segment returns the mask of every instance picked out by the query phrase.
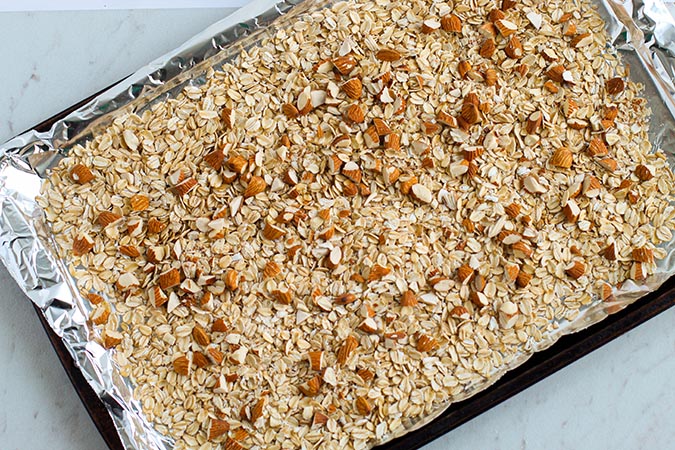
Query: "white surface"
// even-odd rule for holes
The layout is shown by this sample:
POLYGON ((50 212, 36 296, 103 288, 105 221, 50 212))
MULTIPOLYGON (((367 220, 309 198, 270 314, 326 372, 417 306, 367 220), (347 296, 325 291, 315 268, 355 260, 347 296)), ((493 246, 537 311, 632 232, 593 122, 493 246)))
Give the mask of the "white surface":
MULTIPOLYGON (((537 449, 675 449, 675 391, 671 380, 675 370, 675 309, 671 309, 631 332, 432 443, 424 450, 537 449)), ((224 16, 225 10, 186 10, 0 14, 0 82, 0 142, 5 140, 122 77, 141 65, 177 45, 202 28, 224 16), (33 37, 25 38, 27 32, 33 32, 33 37)), ((0 450, 104 450, 105 446, 72 388, 29 303, 10 279, 4 268, 0 269, 0 450)))
POLYGON ((117 10, 150 9, 195 8, 211 8, 238 7, 245 4, 246 0, 60 0, 56 1, 48 0, 23 0, 19 2, 12 0, 0 0, 0 12, 5 11, 58 11, 81 10, 117 10))

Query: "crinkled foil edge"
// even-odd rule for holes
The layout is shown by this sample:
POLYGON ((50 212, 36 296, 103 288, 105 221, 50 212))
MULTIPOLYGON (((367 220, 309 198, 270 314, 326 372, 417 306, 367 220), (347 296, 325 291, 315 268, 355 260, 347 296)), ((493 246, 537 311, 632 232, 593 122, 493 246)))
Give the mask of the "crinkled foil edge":
MULTIPOLYGON (((216 67, 235 56, 241 49, 254 45, 266 33, 293 20, 297 15, 332 4, 334 0, 254 0, 250 4, 204 30, 180 47, 147 65, 55 124, 46 132, 28 131, 0 145, 0 258, 23 291, 41 310, 51 327, 60 337, 86 379, 109 411, 125 450, 167 450, 173 448, 173 441, 157 432, 144 416, 140 404, 132 397, 133 385, 120 375, 110 353, 93 340, 95 332, 87 321, 89 306, 81 297, 64 261, 57 255, 51 234, 35 198, 48 169, 54 166, 75 143, 88 138, 107 125, 118 113, 131 109, 140 109, 170 96, 187 83, 197 83, 208 67, 216 67)), ((631 67, 631 79, 645 85, 644 94, 652 111, 652 123, 649 134, 652 145, 666 152, 671 167, 675 168, 675 21, 661 0, 596 0, 600 12, 606 22, 611 44, 607 51, 617 51, 631 67)), ((473 385, 451 401, 460 401, 494 384, 503 374, 525 362, 533 353, 548 348, 562 336, 588 327, 655 290, 675 273, 675 239, 664 245, 668 256, 658 263, 657 272, 641 285, 626 281, 612 303, 593 302, 572 321, 560 323, 557 329, 497 370, 487 379, 473 385)), ((385 436, 379 443, 383 443, 427 424, 442 414, 451 404, 440 405, 432 414, 404 424, 405 428, 385 436)))

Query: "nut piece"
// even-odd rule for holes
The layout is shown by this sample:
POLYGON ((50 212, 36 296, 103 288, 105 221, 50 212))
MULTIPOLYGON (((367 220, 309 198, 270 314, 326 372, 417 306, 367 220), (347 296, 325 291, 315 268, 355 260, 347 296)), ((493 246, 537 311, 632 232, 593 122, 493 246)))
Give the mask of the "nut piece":
POLYGON ((581 48, 590 45, 593 41, 593 36, 589 33, 583 33, 576 36, 571 40, 570 45, 575 48, 581 48))
POLYGON ((223 165, 225 156, 222 148, 218 148, 203 156, 203 159, 208 165, 217 171, 221 170, 223 165))
POLYGON ((140 252, 135 246, 131 245, 124 245, 119 247, 119 252, 124 255, 134 258, 135 258, 139 257, 141 253, 140 252))
POLYGON ((360 99, 362 92, 362 83, 360 79, 356 78, 351 78, 346 82, 342 85, 342 89, 349 98, 354 99, 360 99))
POLYGON ((565 273, 569 276, 574 279, 578 279, 585 274, 585 265, 579 261, 575 261, 565 269, 565 273))
POLYGON ((519 39, 514 35, 509 41, 506 46, 504 50, 507 55, 508 56, 513 59, 520 59, 523 55, 523 48, 522 44, 519 39))
POLYGON ((336 58, 332 61, 334 66, 340 74, 345 75, 349 74, 353 69, 357 63, 356 59, 351 55, 347 55, 336 58))
POLYGON ((195 340, 199 345, 206 346, 210 344, 211 340, 205 330, 199 325, 195 325, 192 331, 192 335, 195 340))
POLYGON ((579 207, 573 199, 569 199, 563 208, 563 213, 568 223, 575 223, 579 216, 581 211, 579 207))
POLYGON ((313 397, 319 394, 322 381, 321 377, 318 375, 304 383, 298 386, 298 388, 302 394, 309 397, 313 397))
POLYGON ((493 55, 496 49, 496 45, 494 39, 490 38, 489 38, 484 41, 479 50, 480 57, 481 56, 485 58, 491 58, 493 55))
POLYGON ((623 79, 619 77, 616 77, 611 79, 606 82, 606 89, 609 95, 615 95, 619 94, 624 91, 625 85, 623 79))
POLYGON ((87 253, 93 249, 95 243, 93 239, 89 235, 85 233, 81 233, 73 240, 72 251, 74 256, 81 256, 87 253))
POLYGON ((603 141, 598 137, 594 137, 590 142, 588 148, 588 152, 589 156, 593 157, 598 156, 605 156, 608 154, 608 150, 606 146, 603 141))
POLYGON ((99 214, 96 219, 97 224, 104 228, 117 223, 122 219, 121 215, 108 211, 104 211, 99 214))
POLYGON ((652 169, 648 166, 640 164, 636 168, 634 172, 638 179, 642 181, 648 181, 652 179, 654 175, 652 169))
POLYGON ((208 440, 212 440, 221 436, 228 432, 230 429, 229 423, 223 420, 217 419, 212 419, 209 427, 208 436, 208 440))
POLYGON ((495 25, 500 34, 505 37, 508 37, 514 33, 519 29, 516 24, 508 20, 504 19, 499 19, 494 22, 495 25))
POLYGON ((552 166, 569 169, 573 163, 573 155, 571 151, 566 147, 559 147, 553 154, 549 161, 552 166))
POLYGON ((278 302, 285 305, 290 305, 292 302, 292 297, 290 291, 274 290, 271 293, 272 297, 278 302))
POLYGON ((457 33, 462 33, 462 23, 461 19, 457 16, 453 14, 449 14, 441 18, 441 28, 445 31, 457 33))
POLYGON ((470 265, 466 263, 462 265, 457 269, 457 274, 458 280, 462 283, 467 282, 467 283, 471 281, 474 275, 474 269, 470 267, 470 265))
POLYGON ((324 366, 324 351, 309 351, 308 354, 308 358, 311 370, 319 371, 323 370, 324 366))
POLYGON ((420 334, 417 338, 416 349, 421 352, 431 352, 438 348, 439 344, 436 339, 430 336, 424 334, 420 334))
POLYGON ((130 198, 130 206, 133 211, 142 211, 146 210, 149 206, 149 199, 146 195, 140 194, 136 194, 130 198))
POLYGON ((472 103, 464 103, 462 106, 460 116, 467 124, 472 125, 478 123, 480 120, 480 112, 478 106, 472 103))
POLYGON ((180 285, 180 273, 177 268, 172 268, 159 275, 158 282, 161 289, 165 290, 172 287, 180 285))
POLYGON ((633 260, 638 262, 647 263, 654 263, 654 253, 653 249, 645 247, 641 247, 633 249, 632 254, 633 260))
POLYGON ((244 192, 244 198, 248 198, 253 197, 262 192, 266 189, 267 185, 265 181, 262 177, 258 176, 253 176, 250 181, 244 192))
POLYGON ((338 351, 337 356, 337 363, 341 365, 345 364, 354 350, 358 347, 358 340, 354 337, 350 335, 346 339, 338 351))
POLYGON ((370 282, 378 280, 389 274, 391 271, 391 269, 387 267, 384 267, 376 263, 371 268, 367 281, 370 282))
POLYGON ((526 130, 528 134, 536 134, 541 126, 543 117, 541 111, 536 111, 529 115, 526 125, 526 130))
POLYGON ((187 357, 181 356, 173 361, 173 367, 174 371, 180 375, 188 376, 190 363, 187 357))
POLYGON ((357 104, 353 104, 346 110, 345 114, 345 118, 351 122, 356 123, 363 123, 365 119, 365 114, 361 107, 357 104))
POLYGON ((423 23, 421 27, 421 31, 426 34, 432 33, 433 31, 437 30, 441 27, 441 23, 438 20, 434 19, 428 19, 423 22, 423 23))
POLYGON ((359 396, 356 400, 356 408, 358 412, 362 415, 369 415, 372 411, 373 408, 365 397, 361 396, 359 396))
POLYGON ((375 54, 376 58, 382 61, 393 62, 398 60, 401 58, 401 54, 397 51, 393 49, 386 48, 380 50, 375 54))
POLYGON ((94 176, 89 169, 85 166, 81 164, 77 164, 70 169, 70 175, 73 180, 74 181, 79 184, 84 184, 89 182, 94 179, 94 176))
POLYGON ((114 330, 105 330, 103 336, 103 343, 105 348, 110 349, 115 347, 121 343, 123 339, 123 335, 119 332, 114 330))
POLYGON ((520 288, 524 288, 528 286, 530 282, 533 277, 533 275, 529 273, 522 270, 520 270, 516 278, 516 286, 520 288))
POLYGON ((563 74, 566 70, 564 66, 560 65, 555 65, 557 66, 552 66, 547 72, 546 70, 546 74, 551 80, 560 83, 564 82, 563 81, 563 74))
POLYGON ((270 222, 266 222, 262 232, 262 236, 266 239, 271 240, 275 240, 280 238, 286 234, 285 230, 275 225, 270 222))
POLYGON ((416 296, 413 291, 409 290, 408 290, 403 293, 401 298, 400 301, 401 306, 407 306, 411 307, 416 306, 419 302, 416 296))

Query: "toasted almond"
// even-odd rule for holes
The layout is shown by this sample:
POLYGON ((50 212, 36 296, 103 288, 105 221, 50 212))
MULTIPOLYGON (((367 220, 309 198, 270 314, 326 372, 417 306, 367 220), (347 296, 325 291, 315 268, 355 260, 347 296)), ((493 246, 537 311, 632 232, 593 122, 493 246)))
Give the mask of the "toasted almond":
POLYGON ((417 338, 416 349, 421 352, 431 352, 439 347, 438 341, 434 338, 425 334, 420 334, 417 338))
POLYGON ((385 121, 379 118, 374 118, 373 121, 373 125, 375 128, 377 132, 378 136, 385 136, 391 133, 392 131, 385 121))
POLYGON ((639 262, 635 262, 631 267, 630 272, 630 278, 636 281, 640 281, 644 280, 647 276, 647 274, 644 266, 643 263, 639 262))
POLYGON ((376 281, 391 273, 391 268, 382 266, 376 263, 371 268, 368 277, 367 281, 369 282, 376 281))
POLYGON ((339 73, 343 75, 347 75, 353 70, 357 63, 356 59, 351 55, 345 55, 332 60, 333 64, 339 73))
POLYGON ((598 137, 594 137, 590 142, 587 149, 588 153, 591 157, 600 156, 605 156, 608 154, 608 150, 602 139, 598 137))
POLYGON ((329 240, 334 236, 335 232, 335 226, 331 225, 318 233, 318 237, 321 239, 328 241, 329 240))
POLYGON ((531 113, 528 118, 526 124, 526 130, 528 134, 536 134, 541 126, 543 118, 541 111, 536 111, 531 113))
POLYGON ((493 9, 489 12, 488 17, 488 19, 492 22, 494 22, 498 20, 504 19, 506 16, 502 10, 500 9, 493 9))
POLYGON ((140 252, 135 246, 131 245, 123 245, 119 247, 119 252, 125 255, 130 257, 135 258, 139 257, 141 253, 140 252))
POLYGON ((612 158, 607 157, 602 159, 598 161, 598 164, 605 169, 610 172, 615 172, 618 166, 617 161, 612 158))
POLYGON ((298 117, 300 114, 299 110, 293 104, 289 103, 286 103, 282 105, 282 111, 284 115, 290 119, 294 119, 298 117))
POLYGON ((123 335, 119 332, 114 330, 105 330, 103 334, 103 343, 105 348, 110 349, 115 347, 121 343, 123 339, 123 335))
POLYGON ((152 234, 156 234, 162 232, 167 226, 166 224, 162 222, 158 219, 154 217, 150 218, 147 225, 148 233, 152 234))
POLYGON ((377 148, 380 144, 380 136, 375 126, 373 124, 364 131, 363 136, 365 143, 368 148, 377 148))
POLYGON ((581 211, 579 207, 574 200, 570 199, 565 205, 562 210, 567 222, 571 223, 575 223, 580 215, 581 211))
POLYGON ((345 340, 342 345, 339 349, 337 355, 337 364, 343 365, 346 363, 350 356, 358 346, 358 340, 354 337, 350 335, 345 340))
POLYGON ((441 22, 436 19, 426 19, 422 24, 421 29, 422 33, 429 34, 441 28, 441 22))
POLYGON ((410 290, 406 290, 402 295, 400 301, 401 306, 410 306, 408 307, 416 306, 419 302, 416 295, 410 290))
POLYGON ((496 45, 494 39, 490 38, 487 38, 482 44, 479 50, 480 57, 481 56, 485 58, 491 58, 493 55, 496 49, 496 45))
POLYGON ((585 274, 585 266, 582 262, 578 261, 574 261, 565 269, 565 273, 569 276, 574 279, 578 279, 585 274))
POLYGON ((133 211, 143 211, 148 208, 150 203, 149 199, 146 195, 140 194, 136 194, 130 198, 130 206, 133 211))
POLYGON ((466 121, 470 125, 477 124, 480 120, 480 114, 478 106, 472 103, 466 103, 462 105, 461 111, 461 115, 462 119, 466 121))
POLYGON ((218 318, 212 323, 211 330, 213 332, 225 332, 229 329, 222 318, 218 318))
POLYGON ((317 410, 314 414, 312 422, 312 426, 320 426, 324 425, 328 422, 329 418, 328 416, 318 411, 317 410))
POLYGON ((588 127, 589 124, 586 120, 577 118, 571 118, 567 120, 567 125, 571 128, 577 130, 582 130, 588 127))
POLYGON ((585 176, 582 186, 582 193, 588 197, 592 198, 600 195, 602 186, 601 182, 593 175, 589 174, 585 176))
MULTIPOLYGON (((564 24, 562 28, 563 36, 569 37, 574 36, 577 32, 577 28, 576 24, 568 19, 567 21, 564 21, 564 24)), ((565 16, 564 14, 563 17, 565 16)))
POLYGON ((484 76, 484 80, 487 86, 495 86, 497 83, 497 74, 496 70, 492 68, 489 68, 485 71, 484 76))
POLYGON ((280 238, 286 234, 286 232, 284 229, 277 226, 270 222, 266 222, 262 232, 262 236, 266 239, 271 240, 275 240, 280 238))
MULTIPOLYGON (((357 375, 366 383, 370 382, 374 377, 374 375, 370 370, 363 368, 357 370, 357 375)), ((389 335, 394 334, 393 332, 389 335)))
POLYGON ((567 169, 571 167, 573 163, 573 155, 571 151, 566 147, 559 147, 553 154, 549 161, 550 164, 554 166, 567 169))
POLYGON ((634 261, 645 263, 654 263, 654 253, 653 249, 645 247, 641 247, 632 249, 632 257, 634 261))
POLYGON ((201 326, 197 324, 193 327, 192 334, 193 337, 198 344, 202 346, 206 346, 210 344, 211 340, 209 336, 206 332, 201 326))
POLYGON ((239 275, 237 271, 233 269, 231 269, 226 273, 224 281, 227 288, 231 291, 235 291, 238 287, 239 275))
POLYGON ((468 310, 463 306, 455 306, 450 312, 450 316, 457 319, 464 320, 468 320, 472 317, 471 316, 468 310))
POLYGON ((523 55, 523 47, 521 42, 516 36, 512 36, 506 46, 504 50, 507 55, 508 56, 513 59, 520 59, 523 55))
POLYGON ((494 20, 494 24, 501 35, 505 37, 508 37, 514 33, 519 29, 516 24, 508 20, 504 19, 500 19, 495 21, 494 20))
POLYGON ((290 291, 274 290, 271 293, 272 296, 278 303, 286 305, 290 305, 292 302, 292 297, 290 291))
POLYGON ((90 320, 96 325, 102 325, 107 322, 110 315, 110 306, 106 303, 101 303, 94 309, 90 315, 90 320))
POLYGON ((90 170, 85 166, 81 164, 75 164, 70 170, 70 175, 73 180, 74 181, 79 184, 85 184, 93 180, 94 176, 90 170))
POLYGON ((513 244, 511 247, 514 253, 514 256, 521 259, 531 258, 533 254, 533 250, 531 248, 528 244, 521 240, 513 244))
POLYGON ((216 418, 212 418, 210 424, 208 434, 208 440, 213 440, 227 433, 230 429, 230 425, 228 422, 216 418))
POLYGON ((299 391, 306 396, 313 397, 319 394, 322 382, 322 378, 318 375, 304 383, 298 386, 299 391))
POLYGON ((308 354, 308 359, 311 369, 316 371, 320 371, 324 369, 324 351, 309 351, 308 354))
POLYGON ((163 305, 168 302, 168 297, 159 286, 153 286, 148 289, 148 298, 151 304, 156 307, 159 307, 163 305))
POLYGON ((362 81, 358 78, 351 78, 342 85, 342 89, 349 98, 354 99, 360 99, 362 92, 362 81))
POLYGON ((369 334, 373 334, 377 332, 378 330, 377 322, 372 318, 368 317, 362 321, 358 328, 362 331, 369 334))
POLYGON ((546 74, 551 80, 560 83, 564 82, 563 81, 563 74, 566 70, 564 66, 560 65, 556 65, 551 67, 546 71, 546 74))
POLYGON ((472 70, 472 66, 468 61, 464 60, 463 60, 458 63, 458 72, 460 77, 466 79, 468 73, 472 70))
POLYGON ((356 183, 360 183, 362 176, 362 172, 359 166, 356 162, 348 161, 342 168, 342 174, 351 180, 356 183))
POLYGON ((265 191, 267 184, 263 178, 259 176, 253 176, 249 182, 244 192, 244 198, 248 198, 253 197, 265 191))
POLYGON ((393 49, 385 48, 378 51, 375 55, 377 59, 382 61, 391 62, 398 61, 403 56, 399 52, 393 49))
POLYGON ((345 118, 351 122, 356 123, 363 123, 365 119, 365 114, 362 108, 358 104, 354 104, 349 106, 345 112, 345 118))
POLYGON ((384 137, 385 149, 393 150, 398 151, 396 150, 400 150, 400 137, 399 135, 395 133, 391 133, 384 137))
POLYGON ((511 203, 504 208, 505 212, 510 218, 514 219, 519 215, 521 210, 521 206, 515 203, 511 203))
POLYGON ((263 416, 264 408, 266 402, 266 398, 262 397, 257 401, 251 409, 250 418, 250 422, 254 424, 257 420, 263 416))
POLYGON ((108 211, 102 211, 97 217, 95 221, 97 224, 104 228, 108 226, 113 225, 121 221, 122 217, 121 215, 108 211))
POLYGON ((93 249, 95 243, 93 239, 89 235, 85 233, 80 233, 74 238, 72 246, 72 251, 74 256, 81 256, 89 252, 93 249))
POLYGON ((218 148, 204 155, 203 159, 209 166, 218 171, 222 168, 224 162, 225 156, 222 148, 218 148))
POLYGON ((623 79, 619 77, 615 77, 607 81, 605 86, 607 91, 609 95, 615 95, 619 94, 624 91, 625 85, 623 79))
POLYGON ((231 129, 233 127, 234 123, 234 113, 232 109, 225 107, 224 107, 221 112, 221 121, 222 119, 224 125, 227 129, 231 129))
POLYGON ((424 121, 422 124, 422 129, 425 135, 429 135, 428 136, 436 134, 440 132, 441 130, 441 126, 437 123, 429 121, 424 121))
POLYGON ((453 116, 442 110, 437 114, 436 118, 437 122, 450 127, 454 129, 457 125, 456 119, 453 116))
POLYGON ((207 356, 203 353, 199 351, 194 351, 193 354, 192 361, 194 365, 198 368, 203 368, 209 365, 210 361, 207 356))
POLYGON ((441 18, 441 28, 444 30, 449 32, 460 33, 462 32, 462 22, 460 18, 454 14, 449 14, 441 18))
POLYGON ((634 173, 639 180, 644 181, 648 181, 652 179, 654 175, 652 169, 648 166, 641 164, 639 164, 635 169, 634 173))
POLYGON ((188 193, 196 187, 198 183, 196 179, 192 177, 188 177, 174 186, 173 186, 172 190, 175 194, 180 196, 184 195, 188 193))
POLYGON ((172 287, 178 286, 180 283, 180 273, 177 268, 172 268, 159 275, 158 282, 161 289, 165 290, 172 287))
POLYGON ((469 264, 465 263, 460 266, 457 270, 457 274, 458 280, 462 283, 469 283, 473 278, 474 274, 474 270, 469 264))
POLYGON ((366 397, 360 396, 359 395, 356 399, 355 405, 358 412, 362 415, 368 415, 372 412, 373 408, 366 397))
POLYGON ((189 372, 190 361, 184 356, 180 356, 173 361, 173 367, 174 371, 180 375, 187 376, 189 372))
POLYGON ((577 48, 581 48, 590 45, 594 39, 592 33, 583 33, 577 35, 572 39, 570 43, 572 47, 577 48))
POLYGON ((88 293, 84 295, 92 305, 97 305, 102 303, 105 301, 103 297, 95 293, 88 293))
POLYGON ((509 280, 513 281, 517 281, 518 276, 520 272, 520 267, 516 264, 511 263, 507 263, 504 268, 505 269, 505 273, 509 280))
POLYGON ((530 282, 533 277, 533 275, 529 273, 522 270, 520 270, 516 278, 516 286, 520 288, 524 288, 528 286, 530 282))
POLYGON ((559 88, 551 81, 549 80, 544 83, 544 88, 550 92, 554 94, 558 92, 559 92, 559 88))

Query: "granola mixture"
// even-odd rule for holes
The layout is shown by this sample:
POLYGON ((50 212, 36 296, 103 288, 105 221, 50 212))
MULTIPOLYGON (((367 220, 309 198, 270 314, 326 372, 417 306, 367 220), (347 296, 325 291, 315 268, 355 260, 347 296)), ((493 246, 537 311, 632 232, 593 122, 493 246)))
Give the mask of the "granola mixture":
POLYGON ((160 432, 176 439, 176 449, 307 448, 367 448, 442 408, 455 398, 492 380, 495 373, 590 304, 613 301, 613 288, 629 279, 639 282, 653 272, 674 227, 673 177, 663 152, 653 153, 647 135, 649 110, 618 58, 607 54, 604 23, 587 1, 484 0, 451 2, 366 0, 342 2, 303 16, 217 70, 210 70, 203 84, 188 86, 176 97, 116 118, 110 127, 70 153, 44 184, 40 203, 82 293, 92 304, 91 322, 99 326, 101 344, 113 349, 123 375, 131 377, 146 415, 160 432))

